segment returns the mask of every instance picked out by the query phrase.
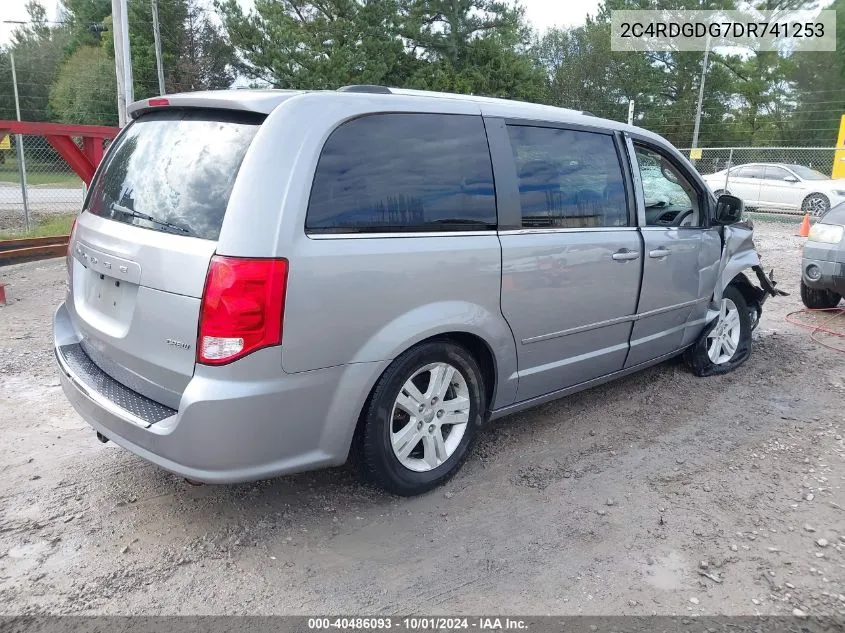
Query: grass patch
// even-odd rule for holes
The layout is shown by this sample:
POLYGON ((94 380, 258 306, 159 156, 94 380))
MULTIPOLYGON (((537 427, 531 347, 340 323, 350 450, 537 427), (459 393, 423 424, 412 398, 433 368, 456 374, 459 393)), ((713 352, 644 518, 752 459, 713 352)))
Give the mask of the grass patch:
MULTIPOLYGON (((28 186, 50 185, 57 185, 62 187, 75 188, 81 188, 82 182, 80 178, 74 173, 42 171, 35 171, 29 168, 27 169, 27 182, 28 186)), ((19 172, 14 166, 11 170, 8 165, 4 165, 0 170, 0 182, 18 184, 20 184, 19 172)))
POLYGON ((29 232, 24 230, 14 231, 6 231, 0 230, 0 240, 13 239, 19 239, 31 237, 43 237, 69 234, 76 214, 59 214, 39 219, 29 232))

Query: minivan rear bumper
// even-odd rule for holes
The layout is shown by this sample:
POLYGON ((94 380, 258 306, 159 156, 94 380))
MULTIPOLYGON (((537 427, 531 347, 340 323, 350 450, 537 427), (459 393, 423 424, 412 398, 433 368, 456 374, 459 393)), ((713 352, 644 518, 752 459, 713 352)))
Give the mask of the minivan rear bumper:
POLYGON ((97 431, 120 446, 161 467, 186 478, 208 483, 237 483, 341 464, 346 460, 359 411, 368 392, 384 368, 385 363, 359 363, 288 375, 282 371, 279 347, 261 350, 233 364, 220 367, 199 366, 183 394, 178 410, 163 418, 161 408, 156 415, 161 419, 151 422, 125 386, 118 397, 113 389, 102 389, 108 376, 86 376, 68 356, 69 349, 79 352, 72 322, 66 306, 62 303, 54 316, 54 345, 63 390, 75 410, 97 431))

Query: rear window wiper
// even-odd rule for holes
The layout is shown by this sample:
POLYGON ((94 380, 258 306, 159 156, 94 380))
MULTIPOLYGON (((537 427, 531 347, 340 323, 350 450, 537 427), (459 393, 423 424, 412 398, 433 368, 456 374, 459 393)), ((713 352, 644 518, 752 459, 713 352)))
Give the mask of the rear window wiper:
POLYGON ((196 233, 190 229, 182 225, 157 219, 150 215, 142 213, 116 203, 112 203, 110 207, 112 211, 117 211, 128 215, 137 218, 168 228, 181 232, 189 236, 198 237, 196 233))

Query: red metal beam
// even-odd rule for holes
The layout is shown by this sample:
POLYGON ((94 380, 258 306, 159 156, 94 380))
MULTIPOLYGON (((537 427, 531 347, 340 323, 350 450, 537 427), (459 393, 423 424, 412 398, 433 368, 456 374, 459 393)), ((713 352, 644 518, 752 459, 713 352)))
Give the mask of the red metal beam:
POLYGON ((86 137, 106 139, 113 139, 119 131, 118 127, 102 126, 78 125, 38 122, 23 122, 7 120, 0 120, 0 134, 15 134, 44 136, 49 135, 59 135, 73 137, 86 137))
POLYGON ((103 157, 104 151, 102 139, 90 137, 83 137, 83 152, 86 157, 94 167, 98 166, 103 157))
POLYGON ((86 155, 76 144, 71 137, 67 136, 51 135, 45 135, 46 139, 50 144, 62 157, 80 178, 89 186, 96 167, 86 155))
POLYGON ((102 126, 74 125, 38 122, 24 122, 0 120, 0 139, 7 135, 18 134, 44 137, 84 182, 89 185, 96 169, 103 157, 103 140, 115 138, 120 128, 102 126), (82 139, 82 149, 74 141, 74 137, 82 139))

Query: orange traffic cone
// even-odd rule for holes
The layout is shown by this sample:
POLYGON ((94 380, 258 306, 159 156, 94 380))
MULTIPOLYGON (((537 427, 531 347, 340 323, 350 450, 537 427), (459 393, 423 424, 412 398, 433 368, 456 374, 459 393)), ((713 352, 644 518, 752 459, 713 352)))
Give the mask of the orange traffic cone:
POLYGON ((809 214, 805 212, 805 214, 799 229, 798 236, 802 237, 806 237, 809 235, 810 227, 810 221, 809 214))

